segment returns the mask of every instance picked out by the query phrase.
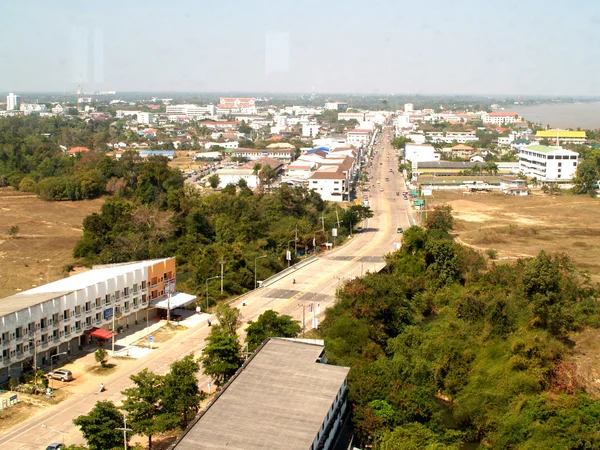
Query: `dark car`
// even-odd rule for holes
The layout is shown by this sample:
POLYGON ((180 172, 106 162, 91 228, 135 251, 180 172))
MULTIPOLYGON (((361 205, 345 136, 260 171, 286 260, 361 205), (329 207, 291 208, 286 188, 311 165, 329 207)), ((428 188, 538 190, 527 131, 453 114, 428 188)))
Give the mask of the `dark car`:
POLYGON ((46 450, 54 450, 63 449, 66 447, 61 443, 53 443, 48 446, 47 446, 46 450))
POLYGON ((397 233, 403 233, 403 229, 402 227, 398 227, 397 229, 397 233))

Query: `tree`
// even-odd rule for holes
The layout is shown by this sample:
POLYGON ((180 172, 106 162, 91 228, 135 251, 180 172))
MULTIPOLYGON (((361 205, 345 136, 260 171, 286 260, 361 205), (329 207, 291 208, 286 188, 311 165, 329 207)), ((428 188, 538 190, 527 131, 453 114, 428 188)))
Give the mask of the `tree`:
POLYGON ((105 367, 107 358, 107 354, 106 350, 102 347, 99 347, 94 354, 96 362, 97 362, 102 366, 100 367, 105 367))
POLYGON ((207 395, 198 388, 197 374, 200 370, 199 364, 192 354, 188 354, 183 358, 171 364, 169 373, 164 376, 164 383, 162 391, 162 400, 166 410, 183 430, 189 422, 195 415, 198 411, 201 402, 207 395))
POLYGON ((240 178, 237 184, 237 185, 240 189, 244 189, 248 187, 247 181, 243 178, 240 178))
POLYGON ((272 183, 277 177, 277 173, 269 164, 265 164, 260 170, 259 174, 259 178, 261 185, 266 185, 270 188, 272 183))
POLYGON ((272 310, 268 310, 259 316, 255 323, 254 321, 248 321, 248 326, 246 330, 246 341, 248 344, 248 351, 252 352, 266 339, 270 337, 295 337, 300 333, 301 329, 299 322, 294 320, 289 315, 283 315, 279 316, 278 313, 272 310))
POLYGON ((573 180, 574 187, 573 188, 574 192, 580 194, 587 193, 595 188, 593 187, 598 184, 598 180, 600 179, 600 175, 596 161, 591 159, 582 161, 578 165, 575 178, 573 180))
POLYGON ((434 229, 440 230, 446 233, 453 229, 454 225, 454 219, 452 215, 452 207, 449 205, 443 205, 434 207, 433 211, 428 214, 428 217, 425 225, 427 229, 431 230, 434 229))
POLYGON ((201 359, 204 374, 212 377, 217 386, 223 386, 242 364, 241 355, 241 348, 236 336, 230 334, 221 327, 213 327, 209 335, 206 339, 206 345, 203 350, 201 359))
POLYGON ((24 192, 35 192, 36 188, 36 184, 35 184, 34 180, 29 177, 24 177, 19 184, 19 191, 24 192))
MULTIPOLYGON (((117 428, 123 428, 124 421, 123 415, 111 401, 99 401, 94 407, 89 414, 79 416, 73 420, 73 423, 80 428, 90 450, 110 450, 123 448, 123 432, 117 428)), ((130 436, 127 436, 128 441, 130 436)))
POLYGON ((216 189, 220 183, 220 178, 218 174, 212 174, 212 175, 208 177, 208 181, 211 187, 211 188, 216 189))
POLYGON ((233 336, 237 336, 237 330, 241 324, 241 311, 237 308, 231 308, 228 304, 224 303, 219 305, 216 310, 215 314, 221 328, 227 333, 233 336))
POLYGON ((122 409, 128 412, 129 424, 136 433, 148 437, 148 448, 152 449, 152 436, 170 429, 168 421, 164 413, 165 403, 163 400, 163 378, 145 369, 139 373, 129 376, 136 386, 122 391, 126 398, 123 402, 122 409))

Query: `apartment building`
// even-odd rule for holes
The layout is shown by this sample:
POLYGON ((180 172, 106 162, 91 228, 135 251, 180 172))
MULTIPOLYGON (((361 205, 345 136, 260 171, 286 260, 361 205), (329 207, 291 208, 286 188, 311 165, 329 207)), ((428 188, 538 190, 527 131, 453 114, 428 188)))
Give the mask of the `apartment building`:
POLYGON ((17 95, 13 93, 9 93, 6 98, 7 98, 7 111, 19 111, 20 109, 22 99, 20 95, 17 95))
POLYGON ((295 156, 295 149, 287 148, 256 149, 244 148, 238 148, 236 149, 227 149, 230 155, 236 157, 244 157, 251 161, 260 159, 266 157, 281 161, 281 162, 288 163, 293 161, 295 156))
POLYGON ((349 197, 349 188, 353 171, 355 157, 345 156, 338 158, 328 158, 322 162, 319 168, 311 174, 308 180, 308 188, 320 194, 322 199, 328 201, 347 201, 349 197))
POLYGON ((338 113, 338 120, 344 120, 346 121, 351 120, 355 120, 359 122, 359 123, 365 120, 365 113, 363 112, 340 112, 342 113, 338 113))
POLYGON ((471 142, 475 142, 479 140, 474 131, 469 131, 465 132, 427 132, 426 137, 430 142, 445 143, 451 144, 451 143, 455 142, 459 144, 465 144, 471 142))
POLYGON ((578 161, 578 153, 555 146, 531 145, 520 149, 518 154, 519 158, 519 172, 529 177, 536 178, 541 181, 568 181, 572 179, 576 172, 578 161))
MULTIPOLYGON (((0 300, 0 384, 34 366, 34 357, 38 366, 48 364, 52 355, 63 352, 70 353, 91 342, 92 338, 107 340, 118 329, 145 319, 155 314, 158 302, 166 298, 168 292, 175 292, 175 258, 160 259, 98 267, 92 270, 25 291, 0 300)), ((189 301, 196 298, 182 293, 177 301, 172 293, 170 305, 172 309, 179 306, 180 300, 189 301)))
POLYGON ((495 125, 515 123, 520 120, 518 113, 512 112, 492 112, 490 113, 486 113, 482 114, 482 120, 484 124, 497 124, 495 125))
POLYGON ((368 144, 369 140, 371 136, 371 130, 357 129, 346 132, 346 140, 347 144, 359 147, 364 144, 368 144))

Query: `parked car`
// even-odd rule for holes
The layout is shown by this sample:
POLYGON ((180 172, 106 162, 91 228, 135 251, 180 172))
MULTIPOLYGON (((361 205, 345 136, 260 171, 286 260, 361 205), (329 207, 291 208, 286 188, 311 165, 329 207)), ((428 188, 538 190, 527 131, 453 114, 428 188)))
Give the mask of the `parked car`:
POLYGON ((403 233, 403 229, 402 227, 398 227, 397 229, 397 233, 403 233))
POLYGON ((46 450, 56 450, 63 449, 65 448, 63 444, 61 443, 53 443, 46 447, 46 450))
POLYGON ((54 371, 50 373, 48 373, 48 378, 55 379, 57 379, 64 382, 73 380, 72 372, 68 370, 59 369, 54 371))

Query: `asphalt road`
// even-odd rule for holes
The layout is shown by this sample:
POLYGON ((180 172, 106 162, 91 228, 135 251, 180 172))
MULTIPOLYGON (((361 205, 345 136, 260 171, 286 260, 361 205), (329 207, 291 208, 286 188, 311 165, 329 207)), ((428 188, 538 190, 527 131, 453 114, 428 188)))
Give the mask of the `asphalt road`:
MULTIPOLYGON (((398 227, 407 228, 414 223, 407 200, 395 194, 407 189, 398 171, 398 160, 390 143, 392 130, 385 127, 373 159, 371 187, 369 202, 375 216, 365 221, 362 232, 354 235, 343 245, 333 249, 309 264, 297 270, 267 287, 259 289, 244 297, 245 307, 241 305, 242 299, 231 304, 242 311, 243 321, 254 320, 264 311, 270 309, 289 315, 302 322, 304 317, 306 330, 310 328, 314 317, 321 318, 326 308, 334 301, 336 289, 350 277, 380 270, 384 265, 383 255, 394 251, 394 243, 399 243, 401 235, 396 232, 398 227), (310 313, 308 305, 314 301, 314 313, 310 313)), ((157 373, 165 373, 173 361, 191 352, 199 356, 210 328, 205 324, 178 333, 167 345, 163 345, 147 356, 138 360, 119 361, 117 372, 103 380, 108 390, 99 394, 97 382, 92 380, 84 386, 82 391, 73 394, 66 400, 37 414, 0 436, 0 448, 7 450, 15 449, 28 450, 45 449, 49 443, 65 441, 67 445, 85 442, 78 429, 71 421, 79 415, 88 413, 98 400, 110 400, 118 404, 122 398, 120 392, 131 385, 129 376, 146 368, 157 373)), ((208 379, 202 375, 199 381, 202 389, 208 390, 208 379)))

